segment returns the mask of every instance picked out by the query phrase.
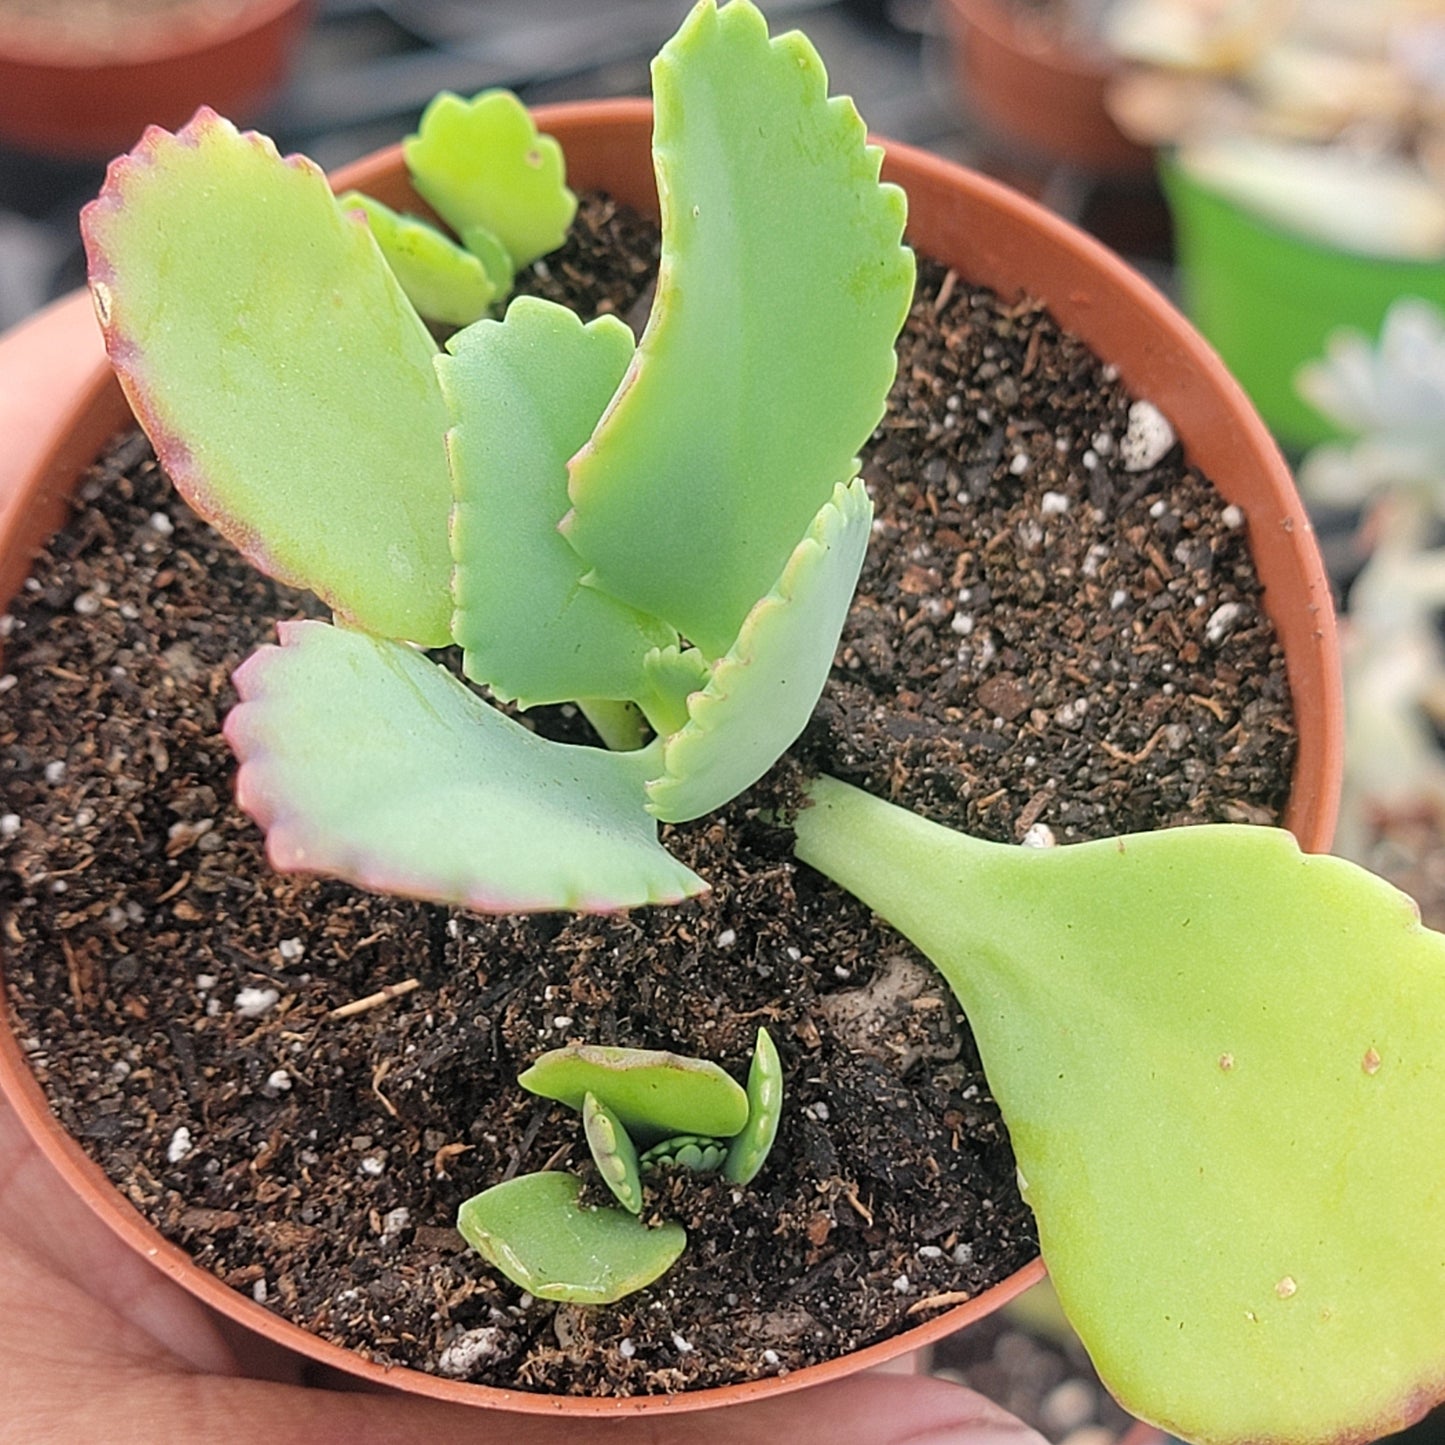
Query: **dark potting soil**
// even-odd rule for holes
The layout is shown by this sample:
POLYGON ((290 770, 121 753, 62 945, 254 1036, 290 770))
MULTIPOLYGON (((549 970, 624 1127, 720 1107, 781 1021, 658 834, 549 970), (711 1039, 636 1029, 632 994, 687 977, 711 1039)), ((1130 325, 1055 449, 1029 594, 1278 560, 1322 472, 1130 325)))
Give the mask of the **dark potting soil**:
MULTIPOLYGON (((257 831, 231 802, 233 766, 220 734, 233 668, 285 618, 315 605, 257 576, 177 500, 140 437, 122 438, 83 482, 77 511, 12 609, 0 690, 0 928, 17 1031, 59 1115, 137 1207, 222 1279, 310 1329, 381 1360, 522 1389, 608 1394, 683 1390, 792 1369, 885 1336, 1005 1277, 1037 1253, 1004 1130, 952 997, 907 945, 790 855, 790 834, 769 819, 796 797, 800 768, 824 767, 940 820, 1004 841, 1046 828, 1062 841, 1158 825, 1279 818, 1294 750, 1281 657, 1261 610, 1240 520, 1173 451, 1156 467, 1129 473, 1118 462, 1130 401, 1119 382, 1033 303, 1002 304, 942 268, 924 263, 890 410, 865 458, 879 513, 873 547, 826 695, 791 760, 722 813, 665 834, 713 890, 690 904, 609 918, 477 917, 267 871, 257 831), (668 1048, 716 1059, 741 1077, 759 1024, 778 1041, 789 1091, 779 1142, 763 1174, 742 1191, 713 1178, 673 1178, 651 1190, 649 1211, 687 1224, 684 1260, 655 1286, 606 1309, 559 1306, 527 1298, 467 1251, 451 1226, 460 1200, 518 1170, 590 1168, 576 1117, 520 1091, 514 1076, 538 1052, 574 1040, 668 1048)), ((656 260, 651 229, 593 197, 568 244, 527 282, 583 310, 636 311, 656 260)), ((564 708, 540 725, 578 729, 564 708)))

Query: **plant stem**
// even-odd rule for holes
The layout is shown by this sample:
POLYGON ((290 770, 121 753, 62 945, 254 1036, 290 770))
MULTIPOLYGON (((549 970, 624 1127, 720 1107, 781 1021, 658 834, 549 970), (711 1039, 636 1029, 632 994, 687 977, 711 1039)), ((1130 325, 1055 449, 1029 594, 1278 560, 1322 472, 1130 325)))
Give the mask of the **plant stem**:
POLYGON ((628 702, 594 698, 577 700, 577 705, 607 748, 613 751, 633 751, 641 748, 645 739, 645 730, 642 716, 634 705, 628 702))
POLYGON ((997 956, 1001 939, 1016 938, 1027 917, 1028 850, 983 841, 947 829, 825 774, 807 785, 810 802, 794 819, 796 856, 854 894, 911 941, 939 967, 962 1002, 979 956, 997 956))

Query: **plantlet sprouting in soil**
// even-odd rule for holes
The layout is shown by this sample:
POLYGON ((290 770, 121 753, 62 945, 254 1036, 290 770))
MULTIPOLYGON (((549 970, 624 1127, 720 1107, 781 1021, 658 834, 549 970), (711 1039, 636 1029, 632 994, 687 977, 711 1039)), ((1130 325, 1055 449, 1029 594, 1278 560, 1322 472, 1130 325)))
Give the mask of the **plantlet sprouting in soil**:
POLYGON ((592 1304, 612 1302, 654 1281, 677 1261, 687 1241, 682 1225, 669 1221, 650 1227, 641 1222, 646 1176, 673 1169, 720 1173, 733 1184, 744 1186, 756 1176, 770 1152, 781 1116, 784 1083, 777 1051, 766 1030, 759 1030, 746 1090, 713 1063, 670 1053, 576 1045, 542 1055, 518 1080, 526 1089, 578 1109, 596 1172, 623 1208, 580 1206, 581 1179, 549 1171, 517 1176, 466 1200, 458 1213, 458 1227, 469 1242, 498 1269, 536 1297, 592 1304))
MULTIPOLYGON (((241 761, 238 797, 264 826, 274 863, 483 910, 616 909, 681 899, 706 885, 660 846, 655 824, 705 815, 759 778, 802 729, 826 677, 869 536, 871 510, 853 459, 881 413, 914 272, 902 239, 903 207, 850 104, 826 98, 822 66, 801 36, 772 39, 749 0, 703 1, 657 60, 655 154, 663 212, 663 261, 653 313, 639 345, 613 317, 590 322, 530 297, 465 328, 440 355, 362 220, 333 200, 319 171, 204 113, 178 138, 151 131, 86 214, 92 281, 116 370, 179 490, 266 571, 318 593, 339 623, 294 622, 242 667, 227 733, 241 761), (612 750, 543 740, 416 649, 459 643, 466 675, 506 703, 579 702, 612 750)), ((1421 928, 1405 898, 1339 860, 1307 857, 1274 829, 1201 827, 1033 852, 959 836, 825 777, 796 819, 797 855, 857 893, 933 958, 967 1011, 1012 1136, 1059 1294, 1110 1386, 1131 1410, 1201 1442, 1364 1439, 1405 1421, 1440 1394, 1445 1374, 1445 1108, 1445 941, 1421 928)), ((638 1284, 681 1237, 638 1225, 626 1113, 604 1087, 572 1099, 624 1208, 597 1212, 638 1284)), ((591 1249, 571 1176, 542 1173, 514 1215, 546 1210, 567 1248, 591 1249)), ((481 225, 513 259, 528 249, 492 217, 448 216, 477 256, 481 225)), ((532 1263, 515 1267, 537 1280, 575 1272, 532 1263)))

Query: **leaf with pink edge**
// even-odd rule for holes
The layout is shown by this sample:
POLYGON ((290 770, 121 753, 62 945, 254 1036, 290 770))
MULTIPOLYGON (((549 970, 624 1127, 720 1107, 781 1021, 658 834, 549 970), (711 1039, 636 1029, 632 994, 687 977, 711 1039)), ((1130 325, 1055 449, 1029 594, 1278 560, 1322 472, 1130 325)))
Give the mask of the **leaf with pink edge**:
POLYGON ((447 522, 451 501, 444 446, 447 415, 432 365, 435 347, 361 219, 338 208, 321 170, 300 156, 282 160, 272 143, 203 109, 178 135, 151 128, 132 153, 112 164, 104 188, 82 216, 92 289, 113 363, 133 407, 183 497, 259 567, 284 582, 309 588, 347 619, 386 635, 438 646, 449 640, 451 608, 447 522))
POLYGON ((726 652, 835 486, 856 474, 855 456, 880 419, 896 368, 894 343, 913 296, 914 257, 901 243, 906 207, 902 191, 879 181, 881 159, 850 100, 828 97, 825 67, 807 40, 795 31, 769 40, 765 20, 753 5, 700 3, 654 62, 654 152, 662 211, 662 257, 655 305, 627 378, 589 443, 572 461, 567 539, 595 569, 589 583, 675 627, 712 661, 726 652))
POLYGON ((683 899, 707 886, 662 848, 643 805, 643 782, 658 766, 652 750, 616 753, 546 741, 482 701, 460 681, 409 646, 317 622, 282 623, 280 645, 261 648, 235 674, 241 701, 227 718, 225 734, 240 761, 237 800, 266 830, 269 857, 278 869, 335 875, 372 889, 496 912, 554 909, 600 912, 683 899))
POLYGON ((1372 1441, 1401 1429, 1445 1395, 1445 936, 1424 928, 1410 899, 1344 859, 1304 854, 1286 831, 1237 824, 1185 827, 1054 848, 1021 848, 965 837, 826 776, 796 818, 797 855, 851 891, 931 957, 963 1006, 1014 1148, 1023 1198, 1035 1210, 1042 1252, 1064 1310, 1109 1388, 1130 1412, 1200 1445, 1292 1445, 1372 1441))

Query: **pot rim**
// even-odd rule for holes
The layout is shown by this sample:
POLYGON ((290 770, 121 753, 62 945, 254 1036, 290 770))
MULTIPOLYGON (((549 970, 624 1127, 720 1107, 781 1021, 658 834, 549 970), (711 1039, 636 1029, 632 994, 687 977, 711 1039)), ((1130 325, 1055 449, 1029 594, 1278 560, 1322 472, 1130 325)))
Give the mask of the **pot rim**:
MULTIPOLYGON (((886 149, 883 178, 908 183, 911 211, 922 197, 943 208, 942 230, 962 224, 960 210, 988 211, 1036 234, 1042 251, 1059 253, 1102 282, 1112 304, 1102 308, 1082 277, 1071 291, 1045 298, 1054 315, 1104 357, 1110 352, 1099 336, 1126 335, 1138 308, 1153 316, 1178 354, 1173 366, 1194 389, 1211 380, 1216 401, 1233 419, 1238 441, 1266 481, 1278 511, 1264 534, 1280 526, 1313 631, 1313 650, 1298 671, 1310 671, 1322 715, 1300 747, 1286 821, 1307 849, 1327 847, 1338 799, 1343 745, 1337 645, 1328 585, 1308 521, 1283 459, 1247 400, 1211 349, 1158 291, 1101 244, 1005 186, 914 147, 879 141, 886 149)), ((875 1344, 796 1371, 672 1396, 582 1397, 547 1395, 448 1379, 410 1368, 380 1365, 307 1332, 226 1285, 166 1239, 135 1210, 54 1118, 11 1027, 0 1028, 0 1087, 35 1142, 97 1216, 124 1241, 199 1299, 230 1319, 310 1359, 378 1385, 453 1403, 520 1413, 585 1417, 676 1414, 742 1403, 836 1380, 917 1350, 992 1312, 1045 1276, 1038 1258, 969 1301, 875 1344)), ((63 496, 77 473, 75 427, 93 441, 88 456, 130 416, 107 361, 72 373, 49 448, 30 478, 31 494, 63 496)), ((565 103, 536 109, 538 125, 556 132, 603 126, 608 139, 599 154, 651 130, 651 103, 645 99, 565 103)), ((400 166, 399 145, 342 168, 332 179, 338 189, 366 184, 400 166)), ((40 543, 18 497, 0 497, 0 557, 8 546, 40 543)), ((1192 453, 1210 438, 1185 436, 1192 453)), ((1258 519, 1251 518, 1251 546, 1256 552, 1258 519)), ((1290 673, 1292 699, 1300 686, 1295 670, 1290 673)), ((1145 393, 1125 369, 1136 396, 1145 393)))

